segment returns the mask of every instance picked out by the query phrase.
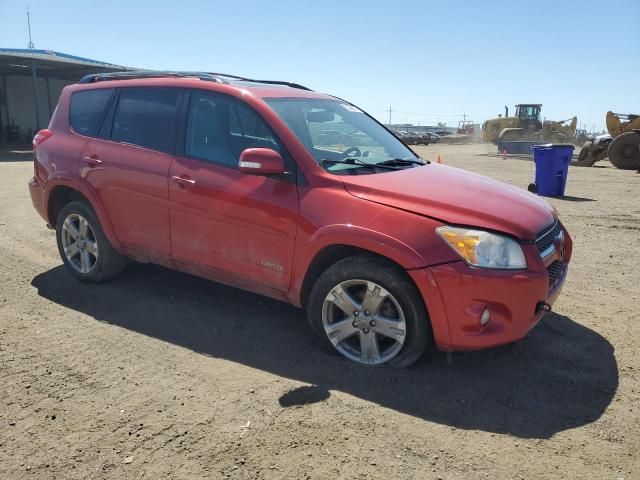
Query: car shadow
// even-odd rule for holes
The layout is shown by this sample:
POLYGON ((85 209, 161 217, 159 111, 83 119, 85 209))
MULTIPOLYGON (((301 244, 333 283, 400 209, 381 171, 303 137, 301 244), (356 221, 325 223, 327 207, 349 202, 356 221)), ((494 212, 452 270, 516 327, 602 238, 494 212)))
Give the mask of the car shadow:
POLYGON ((34 277, 32 284, 42 297, 101 321, 184 347, 200 354, 229 360, 311 385, 276 399, 283 407, 321 401, 337 390, 409 415, 457 428, 509 434, 525 438, 548 438, 558 432, 587 424, 599 418, 612 400, 618 385, 618 370, 613 348, 602 336, 563 315, 549 313, 526 339, 516 345, 471 353, 455 353, 452 366, 447 366, 444 353, 429 353, 411 369, 375 368, 359 366, 326 349, 307 327, 303 311, 287 304, 156 266, 131 264, 123 275, 114 281, 99 285, 83 284, 74 280, 62 265, 34 277))

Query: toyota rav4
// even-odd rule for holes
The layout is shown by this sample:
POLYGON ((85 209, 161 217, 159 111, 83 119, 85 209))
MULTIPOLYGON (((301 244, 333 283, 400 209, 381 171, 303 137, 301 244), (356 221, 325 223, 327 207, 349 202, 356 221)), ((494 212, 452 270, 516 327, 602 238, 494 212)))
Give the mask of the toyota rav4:
POLYGON ((560 292, 571 255, 572 241, 549 203, 528 192, 472 173, 421 159, 374 118, 347 101, 287 82, 263 81, 208 73, 147 71, 89 75, 63 90, 49 127, 34 136, 34 177, 28 182, 34 207, 50 227, 55 228, 59 253, 70 273, 80 281, 96 283, 111 279, 122 271, 127 259, 158 264, 272 297, 306 309, 310 325, 330 347, 357 363, 409 366, 432 344, 444 351, 478 349, 513 342, 524 337, 550 308, 560 292))

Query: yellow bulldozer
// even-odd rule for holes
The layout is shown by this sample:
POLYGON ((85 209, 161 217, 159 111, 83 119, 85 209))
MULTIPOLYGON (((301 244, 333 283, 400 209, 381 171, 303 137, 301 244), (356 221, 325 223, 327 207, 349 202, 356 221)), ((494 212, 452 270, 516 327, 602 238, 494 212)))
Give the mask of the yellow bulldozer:
POLYGON ((501 141, 541 141, 555 143, 571 143, 575 141, 577 122, 577 116, 569 119, 560 121, 540 120, 542 104, 517 104, 515 117, 509 117, 509 109, 505 105, 505 115, 485 121, 482 127, 484 141, 496 144, 501 141))
POLYGON ((584 166, 592 166, 598 161, 608 157, 610 162, 616 167, 620 169, 633 170, 640 169, 640 115, 634 114, 622 114, 609 111, 606 115, 606 124, 609 134, 597 136, 589 139, 583 144, 577 160, 573 165, 584 166))

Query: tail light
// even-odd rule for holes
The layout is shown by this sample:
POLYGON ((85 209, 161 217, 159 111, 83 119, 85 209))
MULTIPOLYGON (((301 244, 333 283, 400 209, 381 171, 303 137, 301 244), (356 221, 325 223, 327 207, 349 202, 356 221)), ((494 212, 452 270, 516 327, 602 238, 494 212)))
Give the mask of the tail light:
POLYGON ((52 131, 48 129, 44 129, 37 132, 32 141, 33 149, 34 176, 34 178, 41 178, 38 171, 39 167, 39 163, 37 160, 37 155, 36 150, 38 146, 42 144, 42 143, 53 135, 52 131))
POLYGON ((34 149, 38 147, 42 143, 53 135, 53 132, 47 129, 43 129, 38 132, 37 133, 34 137, 32 142, 34 149))

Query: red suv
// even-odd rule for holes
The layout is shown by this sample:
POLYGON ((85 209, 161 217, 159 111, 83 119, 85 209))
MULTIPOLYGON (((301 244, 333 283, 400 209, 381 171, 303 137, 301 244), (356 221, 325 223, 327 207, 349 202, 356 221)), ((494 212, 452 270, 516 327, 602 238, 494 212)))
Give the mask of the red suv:
POLYGON ((469 172, 423 160, 372 117, 344 100, 286 82, 262 81, 209 73, 129 72, 91 75, 64 89, 49 127, 34 137, 34 177, 28 182, 34 207, 55 231, 62 260, 72 275, 85 282, 102 282, 120 273, 128 259, 159 264, 282 300, 307 309, 310 326, 344 357, 365 364, 411 365, 432 342, 443 351, 479 349, 522 339, 556 300, 565 279, 573 242, 547 202, 527 192, 469 172))

